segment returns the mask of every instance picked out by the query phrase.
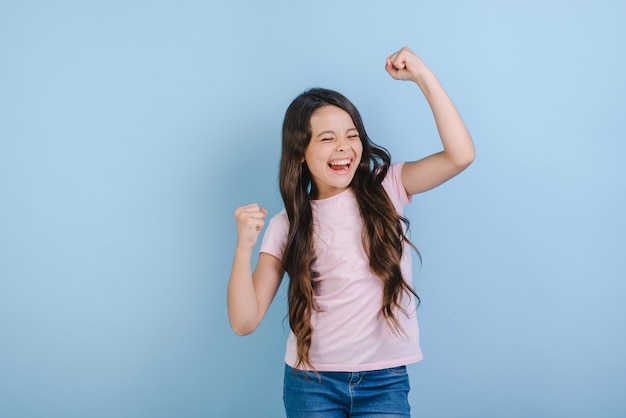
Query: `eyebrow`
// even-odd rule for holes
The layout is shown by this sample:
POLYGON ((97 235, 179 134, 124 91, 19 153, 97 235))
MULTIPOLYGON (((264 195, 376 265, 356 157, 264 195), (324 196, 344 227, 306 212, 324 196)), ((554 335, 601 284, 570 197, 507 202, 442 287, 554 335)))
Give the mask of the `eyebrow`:
MULTIPOLYGON (((328 134, 335 134, 335 131, 331 130, 328 130, 320 132, 317 136, 318 137, 328 134)), ((347 133, 351 131, 357 131, 358 133, 358 129, 356 128, 349 128, 351 129, 347 129, 346 132, 347 133)))

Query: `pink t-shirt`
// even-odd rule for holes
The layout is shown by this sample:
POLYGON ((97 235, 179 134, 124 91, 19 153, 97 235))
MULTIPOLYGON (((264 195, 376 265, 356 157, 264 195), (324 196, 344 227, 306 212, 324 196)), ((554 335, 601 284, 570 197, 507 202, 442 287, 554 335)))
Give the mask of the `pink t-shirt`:
MULTIPOLYGON (((314 303, 321 311, 313 311, 311 319, 313 331, 310 353, 311 364, 317 371, 342 371, 351 372, 383 369, 413 363, 423 359, 419 344, 419 335, 414 296, 407 294, 403 295, 402 304, 405 312, 395 312, 405 334, 397 335, 390 329, 381 313, 383 285, 380 279, 371 272, 366 254, 361 241, 362 223, 357 202, 351 188, 329 198, 312 201, 314 229, 314 246, 316 258, 312 269, 320 275, 314 279, 314 303)), ((288 218, 284 209, 271 219, 263 239, 260 250, 281 259, 285 247, 288 230, 288 218)), ((411 200, 401 182, 402 162, 391 166, 383 184, 399 214, 411 200)), ((405 244, 401 267, 405 280, 412 283, 411 248, 405 244)), ((296 338, 292 331, 288 338, 285 361, 294 368, 297 360, 296 338)))

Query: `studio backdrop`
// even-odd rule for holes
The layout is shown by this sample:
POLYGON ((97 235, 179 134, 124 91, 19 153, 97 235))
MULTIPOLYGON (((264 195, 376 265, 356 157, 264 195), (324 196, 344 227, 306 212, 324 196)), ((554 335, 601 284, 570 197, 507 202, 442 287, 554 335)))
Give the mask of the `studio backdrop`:
POLYGON ((288 329, 285 280, 261 326, 251 336, 237 337, 228 327, 226 289, 236 241, 234 208, 255 201, 274 215, 283 207, 277 184, 282 117, 290 100, 309 87, 338 89, 357 105, 371 139, 389 149, 394 161, 418 159, 440 149, 432 114, 416 85, 392 80, 384 70, 385 58, 406 44, 431 67, 459 109, 476 143, 477 159, 467 171, 435 190, 414 197, 406 213, 411 222, 411 238, 422 254, 422 264, 414 257, 414 285, 422 300, 418 312, 424 361, 410 366, 412 412, 418 418, 626 417, 626 307, 626 181, 624 117, 626 40, 626 4, 622 1, 333 1, 0 1, 0 416, 13 418, 284 417, 282 398, 283 359, 288 329))

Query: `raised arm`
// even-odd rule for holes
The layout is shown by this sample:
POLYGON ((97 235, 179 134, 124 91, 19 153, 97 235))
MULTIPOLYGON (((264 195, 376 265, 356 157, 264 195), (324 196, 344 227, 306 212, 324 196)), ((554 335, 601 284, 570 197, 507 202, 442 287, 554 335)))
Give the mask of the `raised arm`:
POLYGON ((258 326, 268 309, 280 285, 283 275, 281 263, 277 258, 265 253, 260 254, 253 274, 251 262, 254 248, 264 223, 267 211, 256 204, 236 208, 235 215, 237 223, 238 239, 232 268, 228 286, 228 314, 231 327, 237 335, 246 335, 252 333, 258 326))
POLYGON ((386 59, 386 70, 395 79, 415 82, 421 89, 433 113, 435 121, 443 147, 442 151, 419 160, 405 163, 402 173, 402 179, 404 187, 409 195, 420 193, 431 189, 445 182, 458 174, 470 165, 475 157, 475 151, 472 139, 462 119, 455 106, 433 73, 420 58, 408 48, 404 47, 386 59))

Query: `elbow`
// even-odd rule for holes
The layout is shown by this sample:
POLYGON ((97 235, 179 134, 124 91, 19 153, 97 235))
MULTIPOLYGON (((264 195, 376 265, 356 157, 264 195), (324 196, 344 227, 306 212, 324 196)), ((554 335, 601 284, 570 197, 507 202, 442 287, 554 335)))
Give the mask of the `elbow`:
POLYGON ((468 167, 474 162, 475 158, 475 151, 474 147, 470 147, 472 148, 468 150, 462 154, 457 156, 454 162, 457 167, 462 171, 466 169, 468 167))
POLYGON ((475 160, 475 151, 472 151, 463 161, 464 168, 466 168, 470 166, 475 160))
POLYGON ((239 330, 234 330, 234 332, 237 336, 242 337, 249 335, 253 332, 251 331, 246 331, 248 330, 243 331, 239 330))
POLYGON ((467 157, 469 158, 458 158, 453 161, 451 166, 453 171, 457 174, 462 172, 471 165, 475 158, 471 158, 467 157))
POLYGON ((245 336, 254 332, 259 325, 260 321, 254 311, 240 307, 237 307, 236 304, 228 303, 228 321, 231 328, 237 336, 245 336))
POLYGON ((234 323, 232 320, 230 323, 231 328, 236 335, 239 336, 246 336, 251 334, 255 331, 256 327, 256 326, 252 324, 240 323, 234 323))
POLYGON ((470 142, 462 146, 444 149, 443 154, 445 157, 446 163, 450 169, 454 170, 458 174, 464 170, 474 162, 476 152, 473 144, 470 140, 470 142))
POLYGON ((236 335, 241 337, 249 335, 254 331, 254 329, 238 328, 231 327, 236 335))

